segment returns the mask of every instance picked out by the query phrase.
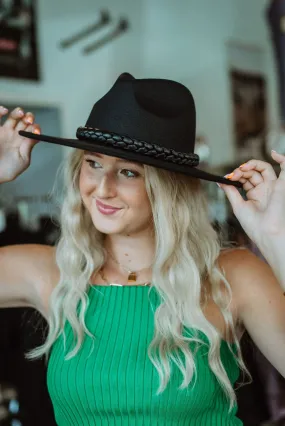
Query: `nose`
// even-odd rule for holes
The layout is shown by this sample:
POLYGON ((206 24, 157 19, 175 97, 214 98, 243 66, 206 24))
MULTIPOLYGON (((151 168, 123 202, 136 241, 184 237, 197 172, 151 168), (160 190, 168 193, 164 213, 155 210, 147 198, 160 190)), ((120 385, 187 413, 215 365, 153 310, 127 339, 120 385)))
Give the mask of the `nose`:
POLYGON ((104 174, 99 181, 97 186, 97 190, 96 192, 98 197, 101 198, 111 198, 116 196, 116 191, 117 193, 115 179, 110 175, 112 174, 104 174))

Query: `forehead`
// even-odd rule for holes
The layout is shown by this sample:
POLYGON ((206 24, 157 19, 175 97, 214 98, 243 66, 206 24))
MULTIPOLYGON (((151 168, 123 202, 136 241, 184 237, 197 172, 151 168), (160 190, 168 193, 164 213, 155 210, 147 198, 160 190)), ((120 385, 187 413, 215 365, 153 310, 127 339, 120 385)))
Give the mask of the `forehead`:
POLYGON ((92 156, 107 162, 116 163, 132 164, 141 167, 143 167, 144 166, 140 163, 133 161, 131 161, 117 157, 110 156, 95 152, 88 151, 84 151, 84 155, 87 155, 92 156))

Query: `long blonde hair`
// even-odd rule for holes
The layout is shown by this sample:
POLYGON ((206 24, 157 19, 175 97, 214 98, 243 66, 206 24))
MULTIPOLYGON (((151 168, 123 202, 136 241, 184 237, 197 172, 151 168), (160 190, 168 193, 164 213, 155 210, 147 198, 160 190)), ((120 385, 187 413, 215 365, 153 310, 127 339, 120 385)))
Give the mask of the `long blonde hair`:
MULTIPOLYGON (((183 375, 182 389, 187 387, 195 375, 195 359, 188 342, 201 342, 196 335, 188 337, 182 334, 184 327, 202 331, 209 341, 209 351, 208 358, 209 366, 229 399, 231 409, 236 399, 235 393, 221 361, 220 352, 221 334, 206 318, 203 311, 202 301, 207 302, 207 297, 211 297, 219 308, 226 324, 227 338, 232 339, 236 348, 236 352, 228 345, 240 368, 246 371, 241 354, 232 314, 229 307, 232 295, 230 286, 216 262, 222 249, 218 237, 209 220, 207 202, 199 180, 183 175, 145 166, 145 183, 153 214, 156 248, 153 270, 153 285, 161 297, 162 302, 155 312, 155 334, 148 350, 148 354, 159 375, 160 381, 159 393, 164 391, 170 378, 170 361, 175 362, 183 375), (204 285, 206 278, 210 284, 210 296, 205 290, 204 285), (179 354, 179 349, 183 354, 183 359, 179 354)), ((67 354, 66 359, 74 357, 80 349, 86 334, 94 338, 86 327, 85 316, 88 305, 88 291, 91 275, 99 270, 104 263, 103 236, 94 226, 88 212, 82 202, 79 190, 79 178, 83 155, 81 150, 73 150, 64 164, 64 182, 65 194, 61 212, 61 235, 56 248, 56 259, 60 272, 60 279, 51 296, 49 318, 49 330, 45 343, 31 352, 27 357, 34 358, 49 354, 55 340, 61 335, 65 338, 64 328, 67 321, 71 324, 74 335, 74 348, 67 354)))

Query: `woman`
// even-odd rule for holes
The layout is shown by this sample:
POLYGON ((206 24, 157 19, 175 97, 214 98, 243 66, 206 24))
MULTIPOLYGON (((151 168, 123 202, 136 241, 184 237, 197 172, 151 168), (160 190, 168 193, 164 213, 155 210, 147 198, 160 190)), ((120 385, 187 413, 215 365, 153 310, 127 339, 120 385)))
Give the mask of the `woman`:
MULTIPOLYGON (((181 84, 166 80, 136 80, 128 74, 123 74, 107 94, 95 104, 85 126, 77 130, 77 140, 55 138, 41 134, 32 114, 17 110, 11 112, 0 130, 0 182, 13 180, 28 167, 36 139, 80 148, 72 152, 65 166, 65 199, 62 207, 61 236, 56 248, 44 246, 11 246, 0 249, 0 306, 32 306, 43 314, 49 322, 49 334, 43 346, 32 352, 31 357, 48 354, 48 387, 59 426, 100 424, 147 425, 241 425, 236 415, 234 385, 241 369, 246 370, 241 357, 239 339, 245 327, 270 361, 284 376, 285 303, 281 286, 268 266, 247 250, 223 250, 208 218, 207 205, 201 186, 201 179, 216 181, 228 187, 242 187, 241 183, 203 172, 195 167, 200 163, 194 152, 195 128, 195 108, 191 93, 181 84)), ((2 109, 1 116, 9 112, 2 109)))

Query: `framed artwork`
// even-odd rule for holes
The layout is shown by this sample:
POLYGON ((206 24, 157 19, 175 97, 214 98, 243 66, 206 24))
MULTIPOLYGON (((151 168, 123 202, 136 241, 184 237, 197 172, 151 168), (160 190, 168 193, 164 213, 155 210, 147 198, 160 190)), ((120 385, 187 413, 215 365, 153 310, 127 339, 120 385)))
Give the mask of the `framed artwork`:
POLYGON ((13 78, 24 80, 31 80, 38 81, 40 78, 37 40, 36 31, 36 0, 0 0, 0 65, 0 77, 13 78))
POLYGON ((246 71, 234 70, 233 68, 230 72, 230 78, 231 94, 233 110, 233 122, 235 146, 238 161, 245 161, 251 158, 264 158, 265 146, 267 127, 267 110, 266 81, 264 75, 246 71))

